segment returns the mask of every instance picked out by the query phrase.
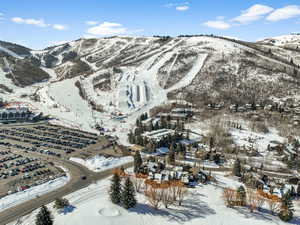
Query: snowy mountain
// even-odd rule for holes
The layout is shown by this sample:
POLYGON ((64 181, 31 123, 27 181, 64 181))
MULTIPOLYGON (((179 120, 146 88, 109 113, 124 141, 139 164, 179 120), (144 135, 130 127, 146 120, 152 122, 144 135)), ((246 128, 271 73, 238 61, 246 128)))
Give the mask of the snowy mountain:
POLYGON ((128 121, 133 121, 140 113, 173 99, 184 99, 200 105, 209 101, 232 103, 247 103, 255 101, 265 101, 272 97, 282 98, 299 96, 298 84, 300 57, 298 46, 300 35, 291 35, 261 41, 253 43, 221 37, 211 36, 187 36, 171 38, 167 37, 116 37, 96 39, 82 39, 41 50, 33 50, 17 45, 5 42, 0 42, 0 97, 8 101, 22 101, 30 103, 34 107, 53 116, 65 124, 71 124, 87 130, 93 128, 96 122, 100 122, 122 132, 130 128, 131 124, 122 124, 110 121, 112 116, 122 113, 128 117, 128 121))

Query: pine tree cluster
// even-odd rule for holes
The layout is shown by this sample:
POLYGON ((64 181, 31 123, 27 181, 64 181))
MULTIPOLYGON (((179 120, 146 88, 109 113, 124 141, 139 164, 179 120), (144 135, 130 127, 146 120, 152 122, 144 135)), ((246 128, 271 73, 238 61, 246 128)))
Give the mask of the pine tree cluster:
POLYGON ((135 196, 135 191, 134 186, 132 182, 129 177, 127 178, 126 179, 123 186, 121 184, 121 180, 120 176, 116 173, 115 173, 111 182, 110 193, 110 198, 112 202, 112 203, 120 205, 126 209, 132 208, 136 206, 137 202, 135 196))

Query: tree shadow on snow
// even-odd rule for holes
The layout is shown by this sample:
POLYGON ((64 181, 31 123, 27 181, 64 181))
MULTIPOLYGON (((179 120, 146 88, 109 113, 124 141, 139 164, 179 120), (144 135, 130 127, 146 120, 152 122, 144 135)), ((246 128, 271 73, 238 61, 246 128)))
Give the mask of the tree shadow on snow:
MULTIPOLYGON (((248 208, 237 208, 237 211, 242 214, 247 218, 253 218, 262 220, 266 221, 267 220, 276 223, 278 223, 278 220, 280 220, 277 215, 272 214, 272 213, 270 210, 266 209, 261 209, 258 211, 254 211, 256 212, 251 213, 248 208)), ((300 218, 296 216, 294 216, 294 218, 287 224, 300 225, 300 218)))
POLYGON ((294 216, 294 218, 289 222, 287 223, 295 225, 300 225, 300 218, 296 216, 294 216))
POLYGON ((156 215, 165 217, 170 221, 175 221, 181 223, 189 221, 196 218, 204 218, 209 215, 211 215, 217 213, 204 202, 200 200, 202 199, 192 198, 188 199, 183 202, 182 206, 171 206, 167 209, 163 206, 159 209, 155 209, 153 208, 149 205, 141 203, 138 203, 136 207, 132 209, 130 209, 130 211, 135 212, 139 214, 145 214, 156 215))
POLYGON ((245 207, 238 207, 234 208, 237 212, 243 215, 244 215, 245 218, 258 219, 256 220, 272 221, 274 222, 279 218, 274 215, 272 215, 270 211, 265 209, 261 209, 258 211, 250 212, 249 208, 245 207))
POLYGON ((62 209, 61 209, 60 213, 64 215, 66 215, 73 212, 76 208, 76 207, 71 205, 66 207, 65 207, 62 209))

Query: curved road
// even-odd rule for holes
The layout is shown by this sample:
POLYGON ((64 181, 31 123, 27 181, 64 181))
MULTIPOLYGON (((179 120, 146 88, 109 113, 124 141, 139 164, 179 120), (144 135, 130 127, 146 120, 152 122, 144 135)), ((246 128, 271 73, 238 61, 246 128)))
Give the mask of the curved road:
MULTIPOLYGON (((51 157, 46 157, 54 160, 53 161, 57 164, 60 165, 69 170, 70 177, 70 181, 64 186, 46 194, 20 204, 14 207, 6 209, 0 213, 0 225, 4 225, 11 222, 16 221, 17 219, 30 213, 43 205, 49 204, 57 198, 62 197, 66 195, 88 186, 89 185, 99 180, 103 179, 107 177, 112 174, 112 169, 101 172, 96 173, 89 170, 85 167, 77 163, 68 160, 51 157), (84 175, 87 179, 81 179, 84 175)), ((126 168, 130 167, 134 164, 131 163, 122 165, 126 168)))

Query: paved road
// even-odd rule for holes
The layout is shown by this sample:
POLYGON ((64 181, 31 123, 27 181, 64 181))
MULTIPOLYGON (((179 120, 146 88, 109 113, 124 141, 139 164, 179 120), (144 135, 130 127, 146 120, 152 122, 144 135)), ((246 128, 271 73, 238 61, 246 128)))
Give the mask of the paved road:
MULTIPOLYGON (((66 195, 81 189, 97 181, 105 178, 112 174, 112 170, 107 170, 102 172, 96 173, 89 170, 85 167, 81 165, 71 161, 62 159, 53 158, 54 162, 59 165, 63 165, 64 167, 68 169, 71 176, 70 181, 64 186, 60 188, 39 197, 20 204, 15 207, 10 208, 0 213, 0 225, 4 225, 14 221, 21 217, 26 215, 43 205, 48 204, 57 198, 62 197, 66 195), (84 175, 87 179, 81 179, 84 175)), ((126 168, 130 167, 134 164, 131 163, 122 165, 126 168)))

